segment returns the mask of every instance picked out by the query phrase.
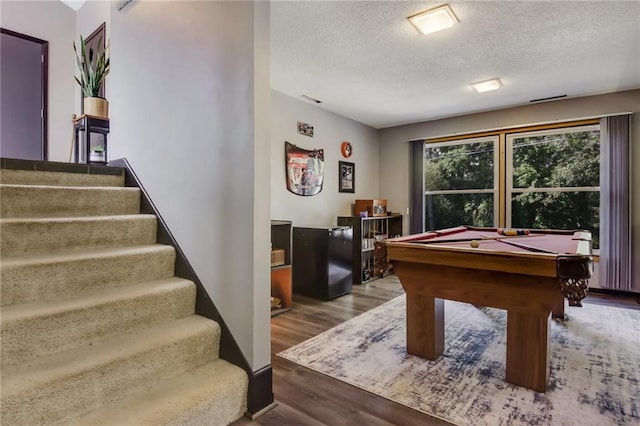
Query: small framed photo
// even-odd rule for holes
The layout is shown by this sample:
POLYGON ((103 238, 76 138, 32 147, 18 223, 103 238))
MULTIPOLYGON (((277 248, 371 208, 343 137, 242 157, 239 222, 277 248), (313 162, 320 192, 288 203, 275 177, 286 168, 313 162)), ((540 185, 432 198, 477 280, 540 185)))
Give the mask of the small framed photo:
POLYGON ((314 133, 314 127, 306 123, 298 121, 297 124, 298 133, 306 136, 313 137, 314 133))
POLYGON ((355 193, 355 164, 350 162, 339 161, 339 192, 350 193, 355 193))

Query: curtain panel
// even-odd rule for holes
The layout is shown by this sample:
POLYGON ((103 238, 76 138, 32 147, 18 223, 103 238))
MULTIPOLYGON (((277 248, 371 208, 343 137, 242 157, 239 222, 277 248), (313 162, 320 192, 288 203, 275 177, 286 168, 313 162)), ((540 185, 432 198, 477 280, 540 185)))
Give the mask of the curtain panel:
POLYGON ((424 232, 424 151, 425 140, 410 141, 410 201, 409 234, 415 234, 424 232))
POLYGON ((630 192, 630 115, 619 115, 602 118, 600 122, 601 135, 600 176, 600 253, 599 274, 600 286, 611 289, 630 291, 632 284, 632 256, 631 233, 630 192))

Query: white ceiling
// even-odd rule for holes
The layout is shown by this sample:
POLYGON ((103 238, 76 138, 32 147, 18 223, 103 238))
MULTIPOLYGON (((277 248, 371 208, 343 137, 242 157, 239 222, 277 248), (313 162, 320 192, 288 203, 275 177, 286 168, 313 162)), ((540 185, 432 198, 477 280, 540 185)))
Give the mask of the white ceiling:
POLYGON ((565 95, 575 97, 640 88, 640 1, 453 1, 449 3, 461 22, 452 28, 426 36, 420 35, 405 18, 412 14, 444 3, 427 1, 271 1, 271 88, 297 98, 304 94, 322 101, 320 107, 377 128, 385 127, 525 104, 534 99, 565 95), (468 83, 499 77, 505 85, 500 90, 479 94, 472 90, 468 83))

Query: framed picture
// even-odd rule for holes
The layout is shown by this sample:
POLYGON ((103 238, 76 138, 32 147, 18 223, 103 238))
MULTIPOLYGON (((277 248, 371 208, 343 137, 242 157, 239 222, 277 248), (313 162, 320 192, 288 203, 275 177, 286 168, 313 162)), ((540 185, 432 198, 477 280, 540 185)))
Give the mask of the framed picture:
POLYGON ((306 136, 313 137, 314 133, 314 127, 306 123, 297 121, 297 125, 298 133, 306 136))
POLYGON ((355 164, 350 162, 339 161, 339 192, 350 193, 355 193, 355 164))

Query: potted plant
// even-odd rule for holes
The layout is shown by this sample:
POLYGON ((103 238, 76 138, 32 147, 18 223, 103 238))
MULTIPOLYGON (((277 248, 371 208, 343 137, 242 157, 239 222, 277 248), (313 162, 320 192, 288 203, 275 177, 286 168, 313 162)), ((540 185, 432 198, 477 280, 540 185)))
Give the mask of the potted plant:
MULTIPOLYGON (((79 74, 79 76, 74 76, 81 88, 84 96, 83 104, 85 114, 104 118, 108 118, 108 101, 100 96, 100 90, 110 70, 110 60, 108 56, 108 45, 97 56, 92 48, 87 49, 85 41, 81 35, 80 40, 80 54, 74 41, 73 46, 76 57, 79 74)), ((101 44, 101 40, 97 44, 101 44)))
POLYGON ((91 147, 89 162, 100 162, 102 163, 106 161, 105 156, 105 149, 104 145, 103 146, 102 144, 91 147))

